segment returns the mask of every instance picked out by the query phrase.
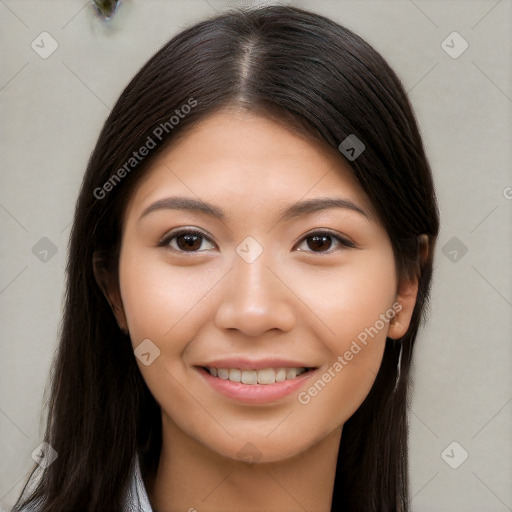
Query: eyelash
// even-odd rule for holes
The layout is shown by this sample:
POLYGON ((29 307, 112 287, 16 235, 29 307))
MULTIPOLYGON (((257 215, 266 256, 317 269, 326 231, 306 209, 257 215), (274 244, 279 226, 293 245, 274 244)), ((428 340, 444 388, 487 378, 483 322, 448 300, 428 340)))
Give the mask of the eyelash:
MULTIPOLYGON (((211 238, 202 232, 194 229, 186 228, 188 229, 180 229, 174 232, 172 232, 166 235, 159 241, 158 246, 170 249, 181 254, 191 254, 205 252, 203 251, 186 251, 179 249, 170 246, 170 242, 174 239, 186 234, 193 235, 197 235, 214 245, 216 245, 211 238)), ((320 231, 311 232, 300 239, 300 245, 309 239, 318 236, 327 236, 337 241, 342 247, 349 248, 356 248, 355 244, 347 239, 339 235, 328 230, 318 230, 320 231)), ((314 254, 325 255, 333 253, 336 249, 330 249, 328 251, 318 252, 307 250, 299 250, 299 252, 308 252, 314 254)))

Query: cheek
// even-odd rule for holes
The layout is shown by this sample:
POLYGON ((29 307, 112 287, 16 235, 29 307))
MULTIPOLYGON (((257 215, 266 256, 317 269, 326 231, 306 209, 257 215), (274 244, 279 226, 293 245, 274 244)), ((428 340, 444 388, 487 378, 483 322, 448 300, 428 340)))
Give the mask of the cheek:
POLYGON ((137 361, 141 373, 152 394, 163 410, 175 417, 184 409, 188 410, 187 421, 205 422, 199 411, 190 407, 190 395, 180 383, 186 381, 186 368, 183 355, 204 319, 213 314, 207 299, 209 291, 219 279, 215 272, 202 270, 198 267, 174 266, 165 261, 164 257, 146 249, 141 251, 127 245, 127 250, 121 252, 119 270, 121 295, 133 347, 136 348, 144 339, 150 339, 160 350, 159 356, 147 366, 137 361))
POLYGON ((316 273, 302 273, 297 282, 297 295, 303 298, 312 312, 311 321, 328 352, 328 361, 315 380, 298 398, 300 404, 320 418, 320 422, 333 428, 344 423, 359 407, 372 387, 382 360, 396 288, 394 263, 392 251, 379 254, 379 258, 361 256, 351 264, 333 269, 324 269, 323 275, 316 273))
POLYGON ((119 271, 121 294, 130 333, 135 344, 146 338, 164 341, 169 338, 178 339, 187 339, 186 327, 191 328, 206 314, 204 298, 218 279, 217 272, 212 272, 198 267, 176 266, 171 265, 158 255, 152 254, 147 255, 148 251, 129 251, 121 254, 119 271))
POLYGON ((324 267, 300 272, 290 271, 287 277, 288 282, 293 283, 293 288, 297 295, 305 304, 310 313, 311 325, 318 329, 318 334, 333 354, 339 355, 349 349, 351 342, 361 334, 360 338, 364 338, 364 334, 376 326, 380 336, 374 336, 385 340, 390 322, 382 322, 381 317, 391 307, 396 291, 396 276, 392 251, 389 249, 377 254, 369 252, 357 254, 349 261, 336 267, 324 267))

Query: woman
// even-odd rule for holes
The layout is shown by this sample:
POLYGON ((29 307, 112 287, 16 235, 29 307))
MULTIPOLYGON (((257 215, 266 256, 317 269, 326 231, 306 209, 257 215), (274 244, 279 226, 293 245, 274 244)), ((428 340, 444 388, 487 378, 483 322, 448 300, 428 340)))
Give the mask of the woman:
POLYGON ((88 165, 76 209, 70 244, 65 312, 58 354, 52 372, 52 389, 45 440, 55 457, 36 467, 14 510, 272 511, 408 511, 407 460, 407 396, 413 347, 428 297, 439 221, 433 182, 414 114, 400 81, 380 55, 361 38, 325 17, 297 8, 276 6, 222 14, 179 33, 150 59, 127 86, 106 121, 88 165))

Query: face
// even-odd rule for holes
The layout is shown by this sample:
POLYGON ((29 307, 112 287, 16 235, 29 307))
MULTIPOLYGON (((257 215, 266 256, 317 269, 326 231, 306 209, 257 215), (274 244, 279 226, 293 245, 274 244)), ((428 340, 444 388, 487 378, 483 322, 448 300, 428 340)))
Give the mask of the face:
POLYGON ((405 332, 409 319, 407 305, 401 303, 391 243, 363 191, 352 175, 348 165, 336 151, 306 139, 266 118, 247 113, 223 111, 210 116, 157 158, 133 194, 125 211, 119 267, 121 321, 127 326, 144 380, 161 407, 164 432, 186 439, 214 454, 236 459, 246 456, 271 462, 301 454, 339 429, 361 404, 371 388, 380 364, 387 336, 398 337, 405 332))

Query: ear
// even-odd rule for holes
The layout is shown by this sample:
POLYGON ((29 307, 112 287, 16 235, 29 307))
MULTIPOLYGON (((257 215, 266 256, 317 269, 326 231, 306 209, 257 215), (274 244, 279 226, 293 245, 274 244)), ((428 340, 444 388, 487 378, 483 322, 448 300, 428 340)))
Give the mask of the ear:
POLYGON ((405 335, 409 327, 416 300, 418 289, 418 281, 416 279, 400 282, 395 301, 396 306, 392 308, 395 312, 395 315, 390 322, 387 336, 392 339, 398 340, 405 335))
POLYGON ((110 306, 118 324, 121 330, 126 334, 128 333, 126 318, 123 306, 116 274, 107 268, 105 262, 106 254, 98 251, 94 251, 92 260, 94 276, 97 283, 104 295, 110 306))
POLYGON ((400 306, 393 309, 397 312, 390 322, 388 333, 388 337, 395 340, 399 339, 405 335, 409 327, 416 301, 418 292, 418 283, 422 268, 428 259, 429 249, 429 242, 427 234, 421 234, 418 238, 417 263, 415 277, 404 279, 399 283, 395 300, 400 306))

